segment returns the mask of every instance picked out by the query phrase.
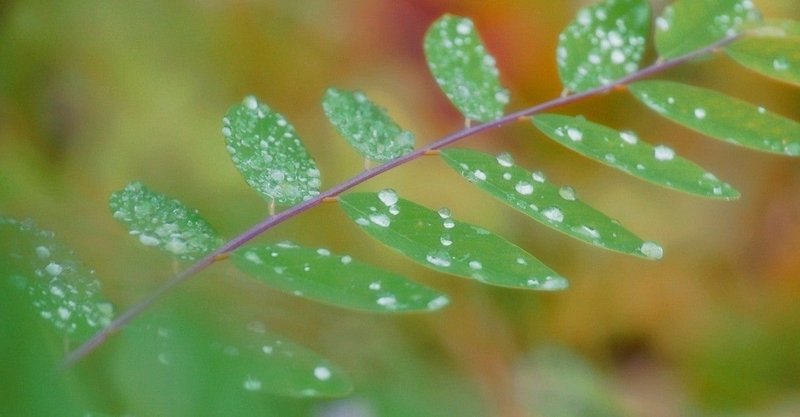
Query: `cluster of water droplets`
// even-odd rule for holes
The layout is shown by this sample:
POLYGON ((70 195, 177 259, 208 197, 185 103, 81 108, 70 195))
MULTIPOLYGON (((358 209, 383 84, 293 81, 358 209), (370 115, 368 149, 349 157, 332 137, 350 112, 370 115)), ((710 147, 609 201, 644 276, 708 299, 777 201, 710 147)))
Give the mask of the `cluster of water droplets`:
POLYGON ((14 243, 9 247, 0 246, 12 260, 19 264, 10 271, 4 271, 10 274, 12 282, 28 294, 34 308, 42 318, 49 322, 62 334, 68 337, 82 338, 109 324, 113 317, 113 306, 101 297, 99 281, 94 277, 94 272, 82 266, 71 251, 56 241, 53 232, 38 230, 31 220, 21 221, 0 217, 0 237, 7 240, 5 244, 14 243))
POLYGON ((384 109, 374 104, 361 91, 351 92, 330 88, 326 93, 323 103, 323 107, 325 114, 341 135, 366 157, 372 160, 379 161, 391 160, 413 151, 414 145, 414 136, 411 132, 404 130, 389 117, 384 109))
POLYGON ((468 18, 446 15, 432 25, 425 39, 425 50, 428 64, 437 83, 446 95, 467 118, 480 121, 487 121, 501 117, 505 106, 510 100, 509 92, 501 86, 498 79, 499 75, 495 60, 486 50, 475 29, 472 21, 468 18))
POLYGON ((600 85, 605 85, 627 74, 633 73, 637 70, 645 48, 647 21, 647 13, 622 2, 611 0, 599 5, 585 8, 579 11, 577 17, 560 35, 557 50, 557 63, 566 88, 573 91, 581 91, 600 85))
POLYGON ((113 193, 108 202, 114 218, 126 225, 130 234, 137 237, 140 243, 146 246, 158 247, 180 259, 193 260, 203 256, 217 248, 223 242, 210 225, 198 215, 197 210, 188 208, 179 201, 154 192, 139 182, 133 182, 120 191, 113 193))
POLYGON ((251 95, 244 99, 242 104, 231 109, 223 120, 222 133, 226 139, 227 149, 235 165, 249 185, 266 197, 280 204, 292 205, 317 196, 321 185, 320 173, 314 161, 308 154, 294 128, 281 114, 275 112, 251 95))

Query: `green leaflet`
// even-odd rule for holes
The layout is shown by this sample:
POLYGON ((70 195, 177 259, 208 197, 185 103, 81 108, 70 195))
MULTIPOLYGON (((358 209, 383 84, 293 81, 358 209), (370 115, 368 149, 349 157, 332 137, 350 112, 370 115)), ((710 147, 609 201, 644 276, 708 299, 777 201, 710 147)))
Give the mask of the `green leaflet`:
MULTIPOLYGON (((81 409, 86 406, 86 399, 76 393, 82 389, 71 372, 54 372, 62 358, 64 346, 64 340, 49 328, 49 324, 42 322, 40 313, 31 308, 25 289, 17 286, 13 265, 21 266, 17 260, 7 258, 7 240, 2 240, 0 246, 4 252, 0 256, 0 355, 4 358, 2 368, 2 381, 0 385, 0 415, 5 416, 83 416, 81 409)), ((8 238, 4 225, 0 225, 0 239, 8 238)))
POLYGON ((76 258, 73 252, 55 240, 53 232, 38 230, 31 220, 19 221, 0 217, 0 279, 8 280, 28 296, 32 308, 41 318, 50 323, 61 336, 76 341, 83 341, 100 329, 109 324, 113 317, 113 307, 101 294, 100 285, 93 272, 85 268, 76 258))
POLYGON ((353 388, 346 374, 335 365, 311 351, 272 332, 265 323, 255 320, 248 322, 218 312, 204 312, 197 305, 184 302, 180 307, 152 314, 133 323, 120 337, 114 368, 116 383, 127 389, 119 391, 133 396, 128 399, 130 411, 140 415, 153 415, 156 410, 162 415, 186 416, 227 414, 246 403, 263 401, 266 394, 299 397, 334 397, 347 395, 353 388), (208 411, 215 408, 224 408, 226 412, 213 413, 208 411), (227 407, 220 407, 219 403, 227 403, 227 407))
POLYGON ((401 276, 360 262, 347 255, 343 256, 335 255, 325 248, 315 249, 301 247, 289 242, 282 242, 272 246, 244 247, 234 252, 232 258, 235 265, 244 272, 282 291, 337 306, 375 312, 433 311, 443 307, 449 303, 447 297, 433 290, 410 281, 401 276))
POLYGON ((325 114, 341 135, 365 157, 375 161, 388 161, 413 151, 414 147, 414 137, 412 133, 404 130, 399 126, 386 114, 385 110, 379 107, 368 99, 365 94, 359 91, 351 92, 330 88, 326 93, 322 104, 325 114))
POLYGON ((636 71, 645 49, 646 39, 650 30, 650 8, 648 0, 606 0, 596 5, 581 9, 574 20, 560 33, 557 51, 557 61, 559 75, 566 89, 576 92, 580 92, 604 85, 636 71))
POLYGON ((762 21, 752 21, 742 27, 748 36, 767 37, 783 38, 790 37, 800 37, 800 21, 785 19, 765 19, 762 21))
POLYGON ((479 227, 454 220, 447 209, 431 210, 399 197, 393 190, 386 189, 377 193, 354 193, 339 197, 340 205, 350 218, 376 239, 425 267, 449 274, 473 279, 492 285, 526 289, 547 290, 562 290, 568 286, 568 282, 534 257, 515 245, 479 227))
POLYGON ((218 247, 222 242, 208 222, 201 217, 196 209, 190 209, 181 202, 150 190, 140 182, 133 182, 122 190, 112 193, 109 199, 109 206, 113 213, 113 217, 125 225, 131 235, 136 236, 142 245, 156 247, 179 259, 186 260, 193 260, 203 257, 218 247))
POLYGON ((781 38, 777 37, 751 37, 736 41, 724 49, 728 55, 740 64, 754 71, 773 78, 800 86, 800 37, 781 38))
POLYGON ((671 148, 661 145, 654 147, 640 140, 635 133, 627 131, 619 131, 587 121, 581 117, 575 117, 553 114, 534 115, 533 122, 536 127, 551 138, 565 146, 593 159, 632 175, 662 186, 704 197, 723 199, 735 199, 741 195, 728 184, 719 180, 715 176, 688 160, 677 156, 671 148))
POLYGON ((442 150, 441 156, 450 166, 471 182, 512 207, 528 215, 541 223, 570 236, 596 246, 636 256, 643 256, 642 247, 647 243, 623 227, 616 221, 579 200, 571 187, 559 187, 547 181, 541 172, 532 173, 513 164, 510 154, 501 154, 497 157, 473 150, 455 148, 442 150))
POLYGON ((424 41, 424 50, 428 65, 437 83, 451 102, 467 119, 485 122, 502 117, 505 105, 509 102, 509 92, 499 83, 499 72, 494 58, 488 53, 471 20, 467 18, 446 14, 437 20, 427 31, 424 41))
POLYGON ((314 161, 308 154, 293 126, 280 114, 271 110, 266 104, 259 103, 255 97, 249 96, 244 99, 242 103, 231 108, 223 120, 222 132, 226 139, 228 150, 235 165, 249 185, 269 200, 282 205, 292 205, 312 198, 318 195, 321 184, 320 173, 314 161))
POLYGON ((762 107, 758 107, 715 91, 673 82, 659 81, 642 81, 630 85, 629 89, 633 95, 652 109, 667 118, 701 133, 727 142, 763 151, 794 156, 800 155, 800 124, 792 120, 767 111, 762 107))
POLYGON ((740 26, 747 22, 760 19, 760 13, 755 9, 752 0, 679 0, 666 7, 662 16, 656 18, 655 46, 660 57, 665 59, 674 58, 709 45, 728 36, 736 34, 740 26))

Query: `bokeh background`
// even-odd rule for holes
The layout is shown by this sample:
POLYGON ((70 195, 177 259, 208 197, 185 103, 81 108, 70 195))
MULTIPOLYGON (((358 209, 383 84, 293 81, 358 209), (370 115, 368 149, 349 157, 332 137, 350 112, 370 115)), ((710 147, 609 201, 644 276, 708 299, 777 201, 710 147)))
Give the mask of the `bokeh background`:
MULTIPOLYGON (((521 123, 465 140, 461 145, 495 152, 510 151, 521 166, 544 171, 554 182, 573 185, 584 199, 617 219, 637 233, 664 245, 666 257, 655 263, 595 249, 567 238, 494 201, 464 181, 435 157, 423 158, 360 186, 361 191, 394 187, 403 196, 433 207, 448 206, 458 218, 483 225, 525 248, 572 280, 569 291, 551 294, 500 289, 434 273, 413 265, 359 232, 334 205, 324 205, 267 233, 259 243, 287 239, 349 253, 451 294, 452 304, 439 313, 397 317, 349 312, 285 295, 260 285, 226 265, 216 265, 160 303, 204 310, 223 310, 264 321, 269 327, 337 362, 354 377, 354 395, 343 400, 298 400, 264 396, 265 415, 283 416, 800 416, 800 166, 796 160, 736 148, 675 126, 655 116, 624 93, 613 93, 558 110, 638 133, 646 140, 671 146, 737 187, 744 196, 734 203, 703 200, 640 182, 568 151, 521 123)), ((480 1, 376 0, 12 1, 0 2, 0 215, 35 219, 42 228, 52 230, 99 274, 105 293, 121 310, 137 301, 169 276, 174 266, 166 256, 138 245, 109 215, 107 196, 135 179, 197 208, 225 236, 232 237, 265 216, 267 204, 246 185, 229 160, 220 131, 222 114, 245 95, 254 94, 291 119, 323 172, 324 188, 357 174, 364 162, 328 125, 319 103, 327 86, 363 90, 425 144, 464 125, 428 74, 420 44, 427 26, 445 11, 472 17, 498 63, 504 85, 512 92, 511 110, 548 100, 561 94, 553 57, 558 33, 587 1, 513 0, 480 1)), ((800 120, 800 91, 748 72, 720 54, 672 70, 660 77, 716 88, 800 120)), ((108 415, 149 415, 143 401, 106 373, 96 373, 112 382, 84 392, 108 415)), ((760 0, 755 2, 766 16, 800 18, 800 3, 794 0, 760 0)), ((113 355, 112 343, 99 354, 113 355)), ((242 409, 227 415, 248 415, 242 409)))

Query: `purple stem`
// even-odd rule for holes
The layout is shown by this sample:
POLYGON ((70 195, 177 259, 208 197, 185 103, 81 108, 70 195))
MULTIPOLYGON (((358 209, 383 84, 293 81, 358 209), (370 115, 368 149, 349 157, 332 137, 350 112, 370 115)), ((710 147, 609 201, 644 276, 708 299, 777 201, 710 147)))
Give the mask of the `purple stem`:
POLYGON ((122 314, 78 348, 69 353, 61 365, 62 369, 68 368, 82 359, 98 347, 112 334, 120 330, 176 286, 192 277, 218 260, 224 259, 226 255, 273 227, 310 209, 321 204, 324 199, 334 197, 374 177, 418 158, 431 151, 437 150, 470 136, 506 125, 540 112, 581 100, 585 98, 606 93, 632 82, 666 70, 695 58, 714 51, 738 39, 741 35, 737 34, 722 39, 708 46, 676 58, 658 62, 609 84, 579 93, 561 97, 504 116, 498 119, 461 130, 403 156, 376 167, 365 170, 353 177, 321 193, 314 198, 301 203, 279 213, 268 217, 223 245, 185 270, 173 276, 160 287, 122 314))

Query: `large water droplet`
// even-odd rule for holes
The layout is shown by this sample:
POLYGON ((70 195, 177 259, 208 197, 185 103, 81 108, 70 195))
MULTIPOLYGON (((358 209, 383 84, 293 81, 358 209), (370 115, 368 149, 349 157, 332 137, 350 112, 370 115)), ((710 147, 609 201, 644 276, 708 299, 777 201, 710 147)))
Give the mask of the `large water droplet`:
POLYGON ((392 189, 385 189, 378 192, 378 197, 384 205, 389 206, 396 204, 398 200, 398 196, 396 192, 392 189))
POLYGON ((647 241, 642 244, 640 248, 640 252, 647 258, 656 260, 663 258, 663 248, 656 243, 651 241, 647 241))

